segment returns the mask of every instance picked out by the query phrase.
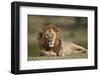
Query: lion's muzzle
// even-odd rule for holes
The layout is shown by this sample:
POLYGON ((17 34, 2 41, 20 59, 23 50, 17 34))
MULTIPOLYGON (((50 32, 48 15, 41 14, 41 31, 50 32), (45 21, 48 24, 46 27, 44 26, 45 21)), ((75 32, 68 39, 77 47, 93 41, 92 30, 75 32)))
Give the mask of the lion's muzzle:
POLYGON ((54 47, 54 42, 50 42, 48 43, 49 47, 54 47))

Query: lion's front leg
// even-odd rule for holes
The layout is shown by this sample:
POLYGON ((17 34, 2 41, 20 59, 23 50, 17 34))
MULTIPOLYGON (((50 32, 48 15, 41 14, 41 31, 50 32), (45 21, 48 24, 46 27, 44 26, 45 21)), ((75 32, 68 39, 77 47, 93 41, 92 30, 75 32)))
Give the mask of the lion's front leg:
POLYGON ((58 56, 64 57, 65 55, 64 51, 62 50, 64 49, 61 49, 58 54, 58 56))
POLYGON ((57 56, 57 54, 55 52, 51 51, 47 51, 41 50, 40 55, 41 56, 57 56))

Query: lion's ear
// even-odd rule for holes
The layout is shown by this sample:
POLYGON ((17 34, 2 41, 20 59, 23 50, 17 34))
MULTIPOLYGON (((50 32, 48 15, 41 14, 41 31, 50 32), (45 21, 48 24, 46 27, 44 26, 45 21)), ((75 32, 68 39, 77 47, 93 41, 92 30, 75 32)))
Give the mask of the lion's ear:
POLYGON ((60 29, 56 27, 56 28, 53 29, 57 32, 60 32, 60 29))

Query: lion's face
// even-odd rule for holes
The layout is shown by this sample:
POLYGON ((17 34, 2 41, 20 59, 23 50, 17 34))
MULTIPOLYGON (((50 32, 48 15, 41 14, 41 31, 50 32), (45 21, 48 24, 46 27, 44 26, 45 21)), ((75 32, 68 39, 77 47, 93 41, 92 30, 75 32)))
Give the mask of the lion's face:
POLYGON ((40 31, 38 35, 38 43, 40 47, 40 49, 44 49, 43 50, 45 49, 47 51, 51 51, 52 50, 57 53, 58 53, 61 48, 62 48, 61 44, 61 40, 60 29, 57 27, 51 24, 48 25, 48 24, 44 26, 43 26, 40 31))
POLYGON ((50 46, 48 47, 52 47, 50 48, 54 47, 54 44, 56 40, 56 35, 55 31, 51 28, 50 28, 46 30, 45 31, 43 34, 42 38, 44 38, 45 42, 50 46))

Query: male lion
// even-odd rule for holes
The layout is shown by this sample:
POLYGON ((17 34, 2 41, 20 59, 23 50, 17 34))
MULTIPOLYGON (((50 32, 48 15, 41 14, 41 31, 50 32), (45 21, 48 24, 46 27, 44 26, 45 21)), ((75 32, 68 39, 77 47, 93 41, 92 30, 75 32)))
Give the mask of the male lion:
POLYGON ((64 56, 73 54, 77 53, 75 54, 79 53, 83 53, 87 51, 86 49, 71 42, 63 41, 61 39, 60 29, 59 28, 54 26, 55 25, 50 24, 46 24, 48 25, 43 26, 41 30, 38 35, 38 43, 40 47, 40 55, 43 56, 64 56))

